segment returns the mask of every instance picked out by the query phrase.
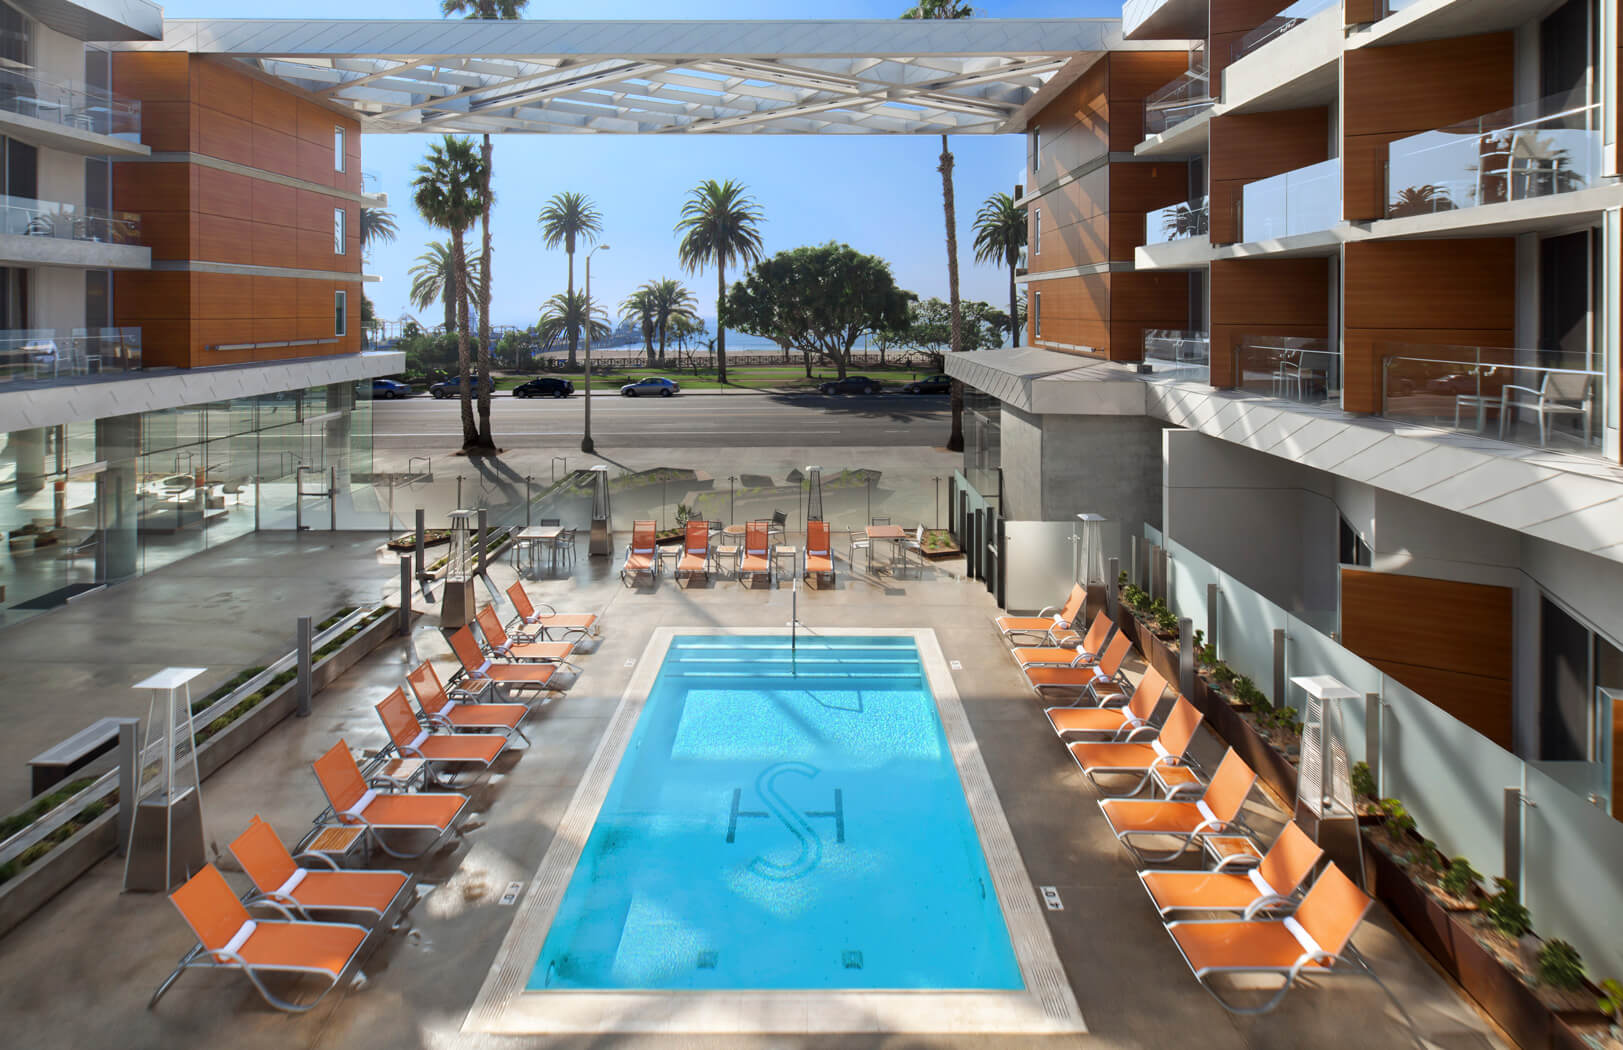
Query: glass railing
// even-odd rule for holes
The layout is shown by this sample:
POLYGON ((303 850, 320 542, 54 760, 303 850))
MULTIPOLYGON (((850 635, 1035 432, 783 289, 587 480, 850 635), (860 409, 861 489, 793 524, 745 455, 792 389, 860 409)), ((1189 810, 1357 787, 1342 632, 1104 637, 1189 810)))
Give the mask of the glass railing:
POLYGON ((1564 96, 1538 100, 1457 124, 1393 141, 1388 147, 1386 216, 1394 218, 1567 193, 1598 185, 1603 175, 1599 104, 1573 104, 1564 96))
POLYGON ((1278 14, 1268 19, 1261 25, 1235 42, 1231 50, 1231 63, 1294 28, 1314 15, 1334 5, 1336 0, 1299 0, 1278 14))
POLYGON ((49 382, 141 368, 141 328, 76 328, 55 329, 0 330, 0 383, 24 381, 49 382))
POLYGON ((1529 447, 1548 448, 1598 455, 1605 422, 1604 373, 1584 367, 1563 367, 1561 353, 1528 349, 1385 343, 1376 348, 1382 364, 1382 416, 1392 419, 1486 436, 1529 447))
POLYGON ((133 213, 109 211, 79 205, 10 196, 0 196, 0 233, 16 236, 32 236, 116 244, 138 244, 140 239, 140 216, 133 213))
POLYGON ((1199 198, 1145 213, 1145 244, 1150 245, 1205 236, 1208 232, 1208 202, 1206 198, 1199 198))
POLYGON ((1326 339, 1297 337, 1242 337, 1235 350, 1233 380, 1235 388, 1246 392, 1310 404, 1339 401, 1341 396, 1342 366, 1340 349, 1332 349, 1326 339))
POLYGON ((89 132, 138 140, 141 129, 141 103, 83 83, 51 77, 32 70, 0 68, 0 110, 89 132))
POLYGON ((1192 48, 1189 53, 1189 68, 1176 79, 1151 93, 1145 100, 1144 132, 1146 136, 1159 134, 1210 109, 1216 102, 1211 93, 1209 67, 1203 48, 1192 48))
POLYGON ((1240 224, 1243 242, 1254 242, 1323 231, 1337 224, 1341 217, 1340 158, 1333 158, 1323 162, 1246 184, 1242 192, 1240 224))
POLYGON ((1169 378, 1185 378, 1205 380, 1209 374, 1210 352, 1210 340, 1208 332, 1191 330, 1145 330, 1143 345, 1143 361, 1154 376, 1169 378))

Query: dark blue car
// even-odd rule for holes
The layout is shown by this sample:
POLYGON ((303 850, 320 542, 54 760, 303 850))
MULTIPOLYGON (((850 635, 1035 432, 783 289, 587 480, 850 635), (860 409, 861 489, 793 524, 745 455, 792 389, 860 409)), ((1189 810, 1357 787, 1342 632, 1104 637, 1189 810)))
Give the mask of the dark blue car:
POLYGON ((385 378, 374 378, 372 382, 372 398, 377 399, 396 399, 410 397, 413 392, 411 387, 407 384, 397 380, 385 378))

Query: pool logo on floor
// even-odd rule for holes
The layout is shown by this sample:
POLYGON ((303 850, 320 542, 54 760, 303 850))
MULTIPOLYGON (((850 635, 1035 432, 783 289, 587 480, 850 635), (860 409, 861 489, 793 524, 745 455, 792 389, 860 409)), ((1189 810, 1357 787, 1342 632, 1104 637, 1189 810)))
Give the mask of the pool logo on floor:
POLYGON ((735 843, 740 818, 776 818, 799 843, 799 853, 790 863, 782 864, 758 854, 749 864, 750 871, 765 878, 784 881, 799 878, 816 868, 821 859, 823 841, 809 820, 813 818, 834 820, 835 843, 843 845, 845 828, 842 789, 834 788, 833 809, 824 811, 799 811, 778 792, 775 781, 783 774, 794 773, 810 779, 821 773, 818 768, 807 763, 790 761, 775 764, 763 770, 756 778, 755 791, 767 811, 741 810, 742 788, 735 788, 732 797, 726 842, 735 843))

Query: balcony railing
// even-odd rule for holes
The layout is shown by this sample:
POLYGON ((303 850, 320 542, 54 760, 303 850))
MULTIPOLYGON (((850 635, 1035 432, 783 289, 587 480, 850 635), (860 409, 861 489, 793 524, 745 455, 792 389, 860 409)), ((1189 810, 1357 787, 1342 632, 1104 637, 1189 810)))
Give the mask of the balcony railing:
POLYGON ((1231 49, 1231 63, 1294 28, 1313 16, 1334 5, 1335 0, 1298 0, 1290 6, 1235 42, 1231 49))
POLYGON ((0 383, 28 382, 50 382, 141 368, 141 328, 75 328, 71 329, 36 329, 0 330, 0 383))
POLYGON ((1211 93, 1208 61, 1203 47, 1196 47, 1189 50, 1189 68, 1176 79, 1153 92, 1145 100, 1144 132, 1147 136, 1161 133, 1211 108, 1216 100, 1211 93))
POLYGON ((1145 244, 1150 245, 1205 236, 1208 232, 1208 198, 1198 198, 1145 213, 1145 244))
POLYGON ((138 140, 141 129, 141 103, 83 83, 51 77, 33 70, 10 68, 0 70, 0 110, 89 132, 138 140))
POLYGON ((133 213, 108 211, 85 206, 10 196, 0 196, 0 233, 16 236, 32 236, 116 244, 138 244, 140 240, 140 217, 133 213))
POLYGON ((1388 418, 1486 436, 1529 447, 1558 449, 1598 455, 1605 424, 1604 373, 1584 367, 1561 367, 1561 353, 1528 349, 1385 343, 1376 346, 1382 362, 1382 415, 1388 418))
POLYGON ((1143 360, 1152 374, 1168 378, 1177 377, 1205 380, 1209 375, 1210 353, 1210 333, 1194 330, 1145 330, 1143 344, 1143 360))
POLYGON ((1253 242, 1323 231, 1335 226, 1341 220, 1341 182, 1339 157, 1247 184, 1242 191, 1240 223, 1242 241, 1253 242))
POLYGON ((1394 218, 1567 193, 1598 185, 1602 175, 1602 136, 1599 104, 1570 104, 1566 96, 1546 98, 1489 114, 1469 121, 1390 142, 1387 160, 1387 218, 1394 218))
POLYGON ((1331 348, 1326 339, 1291 337, 1243 337, 1237 346, 1234 358, 1234 387, 1242 391, 1309 404, 1340 400, 1342 369, 1340 350, 1331 348))

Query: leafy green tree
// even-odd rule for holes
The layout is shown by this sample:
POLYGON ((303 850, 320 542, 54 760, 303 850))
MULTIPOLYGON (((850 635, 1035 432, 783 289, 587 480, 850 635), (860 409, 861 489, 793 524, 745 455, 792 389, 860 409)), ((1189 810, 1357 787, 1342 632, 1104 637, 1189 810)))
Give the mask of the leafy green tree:
MULTIPOLYGON (((923 351, 930 357, 933 367, 941 369, 945 353, 950 352, 953 341, 951 304, 936 298, 911 303, 904 330, 897 341, 923 351)), ((1007 321, 1007 315, 984 302, 973 301, 961 304, 960 344, 965 351, 995 348, 1001 344, 1002 336, 1001 325, 1007 321)))
POLYGON ((595 302, 588 306, 584 292, 570 292, 554 294, 543 306, 537 328, 537 335, 549 345, 561 336, 581 331, 589 321, 593 339, 607 338, 611 330, 605 313, 595 302))
MULTIPOLYGON (((679 246, 679 260, 688 272, 702 272, 708 264, 716 267, 718 315, 727 296, 726 269, 733 264, 748 266, 760 259, 764 244, 758 228, 763 214, 755 200, 746 194, 744 187, 729 180, 718 182, 712 179, 698 184, 684 204, 675 231, 683 236, 679 246)), ((718 381, 727 384, 725 354, 725 322, 718 322, 715 346, 718 381)))
POLYGON ((621 304, 621 315, 624 320, 638 323, 644 343, 647 362, 650 368, 656 365, 654 342, 657 309, 651 289, 646 284, 631 293, 621 304))
POLYGON ((785 343, 831 363, 842 379, 848 373, 851 351, 863 334, 897 326, 905 320, 911 295, 897 288, 886 261, 857 252, 848 245, 831 242, 820 246, 805 246, 759 261, 743 280, 735 284, 722 305, 721 324, 785 343))
MULTIPOLYGON (((1017 204, 1010 194, 999 192, 989 197, 978 212, 974 225, 974 247, 976 260, 982 263, 1007 266, 1009 274, 1009 318, 1017 317, 1019 313, 1018 291, 1016 281, 1018 261, 1027 243, 1028 230, 1026 209, 1017 204)), ((1012 345, 1017 348, 1020 344, 1018 327, 1012 325, 1012 345)))
POLYGON ((431 144, 424 162, 417 167, 413 187, 413 202, 426 222, 451 234, 450 266, 457 311, 458 358, 464 449, 494 448, 489 425, 490 403, 488 382, 478 383, 480 425, 475 424, 471 401, 468 317, 468 271, 464 242, 465 233, 478 219, 482 209, 480 190, 485 178, 484 166, 467 139, 447 135, 439 142, 431 144))
MULTIPOLYGON (((431 241, 408 272, 412 280, 408 297, 417 310, 427 310, 437 302, 442 304, 444 315, 443 330, 448 333, 454 332, 456 323, 455 279, 451 244, 447 241, 431 241)), ((483 285, 482 271, 476 262, 469 260, 467 267, 467 281, 476 289, 483 285)))
POLYGON ((695 295, 676 279, 662 278, 657 281, 649 282, 643 286, 649 292, 655 308, 655 324, 659 341, 658 356, 660 363, 665 361, 667 342, 673 323, 679 320, 694 320, 697 316, 698 302, 695 295))
MULTIPOLYGON (((578 243, 592 244, 598 241, 602 231, 601 216, 590 199, 582 194, 574 192, 562 192, 554 195, 540 213, 538 220, 545 245, 549 248, 565 247, 569 259, 567 295, 572 299, 574 295, 574 276, 573 261, 578 243)), ((567 331, 568 345, 568 366, 573 369, 577 364, 579 329, 572 327, 567 331)))

